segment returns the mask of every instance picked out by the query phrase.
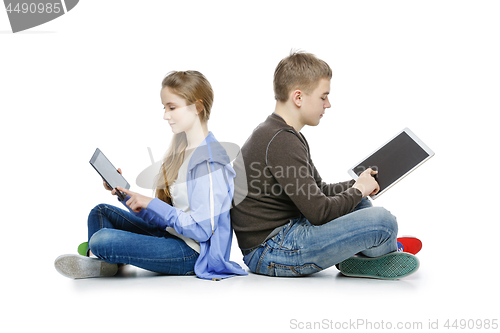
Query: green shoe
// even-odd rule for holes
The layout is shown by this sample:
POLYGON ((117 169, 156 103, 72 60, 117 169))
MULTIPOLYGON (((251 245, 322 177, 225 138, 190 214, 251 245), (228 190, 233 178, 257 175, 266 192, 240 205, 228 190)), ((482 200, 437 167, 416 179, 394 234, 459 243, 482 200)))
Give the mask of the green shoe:
POLYGON ((78 247, 78 253, 83 256, 87 256, 88 248, 88 242, 85 242, 81 243, 78 247))
POLYGON ((346 276, 385 279, 397 279, 405 277, 417 271, 419 267, 419 261, 417 257, 409 253, 401 252, 393 252, 382 256, 374 258, 360 257, 352 257, 340 263, 338 267, 342 274, 346 276))

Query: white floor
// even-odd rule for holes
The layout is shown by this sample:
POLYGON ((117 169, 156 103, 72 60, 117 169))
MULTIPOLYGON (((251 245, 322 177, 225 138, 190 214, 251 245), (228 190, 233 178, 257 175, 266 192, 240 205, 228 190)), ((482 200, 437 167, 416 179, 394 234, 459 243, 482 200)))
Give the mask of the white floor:
POLYGON ((129 332, 155 330, 178 332, 182 330, 192 332, 214 328, 221 332, 289 332, 312 327, 323 330, 342 327, 364 331, 372 329, 405 327, 409 331, 421 331, 437 323, 443 331, 446 320, 465 319, 498 319, 498 308, 490 306, 498 294, 496 258, 491 254, 472 256, 460 251, 441 249, 429 242, 419 255, 421 262, 421 269, 411 276, 397 281, 387 281, 343 277, 334 267, 311 276, 298 278, 273 278, 251 274, 245 277, 237 277, 218 282, 207 281, 192 277, 162 276, 129 266, 120 275, 110 278, 72 280, 59 275, 51 265, 55 256, 28 256, 18 269, 5 271, 3 301, 8 300, 8 311, 3 313, 3 322, 17 325, 19 329, 50 328, 52 332, 103 332, 111 330, 129 332))

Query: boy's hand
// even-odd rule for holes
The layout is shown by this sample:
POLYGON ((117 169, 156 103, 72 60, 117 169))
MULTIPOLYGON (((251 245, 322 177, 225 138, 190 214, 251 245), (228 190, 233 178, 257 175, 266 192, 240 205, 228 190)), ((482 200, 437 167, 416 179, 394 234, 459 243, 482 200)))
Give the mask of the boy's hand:
MULTIPOLYGON (((126 203, 127 206, 134 212, 140 212, 142 209, 146 209, 148 205, 153 199, 154 198, 144 196, 138 193, 133 192, 128 190, 121 187, 117 187, 116 189, 130 196, 130 198, 126 203)), ((115 190, 114 191, 113 189, 112 194, 114 194, 115 190)))
POLYGON ((356 188, 362 192, 362 196, 365 197, 378 193, 380 189, 379 185, 375 179, 372 175, 378 174, 378 171, 374 171, 370 168, 369 168, 362 173, 361 173, 357 180, 353 186, 353 188, 356 188))

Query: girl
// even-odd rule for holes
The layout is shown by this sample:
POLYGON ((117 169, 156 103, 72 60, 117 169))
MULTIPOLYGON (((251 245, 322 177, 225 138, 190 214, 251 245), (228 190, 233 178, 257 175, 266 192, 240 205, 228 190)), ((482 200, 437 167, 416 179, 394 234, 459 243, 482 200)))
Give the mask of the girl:
POLYGON ((89 241, 87 254, 96 258, 78 255, 62 255, 55 260, 55 268, 65 276, 75 278, 110 276, 116 274, 119 264, 129 264, 162 274, 189 275, 195 274, 201 278, 218 280, 230 276, 248 274, 236 263, 229 261, 232 237, 229 212, 234 191, 233 181, 235 174, 225 150, 208 130, 207 125, 213 101, 213 92, 210 84, 202 74, 196 71, 170 72, 162 82, 161 98, 165 111, 163 118, 168 121, 174 136, 156 180, 156 198, 147 197, 120 187, 111 191, 114 196, 117 189, 128 195, 122 202, 128 211, 105 204, 98 205, 90 213, 88 220, 89 241))

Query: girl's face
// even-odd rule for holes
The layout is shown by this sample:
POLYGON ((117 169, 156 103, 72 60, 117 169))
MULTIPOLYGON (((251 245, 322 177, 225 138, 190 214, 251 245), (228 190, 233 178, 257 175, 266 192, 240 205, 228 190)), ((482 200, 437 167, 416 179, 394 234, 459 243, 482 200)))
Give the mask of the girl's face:
POLYGON ((163 118, 168 121, 173 133, 176 134, 190 130, 196 122, 200 122, 196 107, 194 104, 188 106, 187 101, 175 93, 167 87, 166 87, 161 90, 161 100, 165 110, 163 118))

